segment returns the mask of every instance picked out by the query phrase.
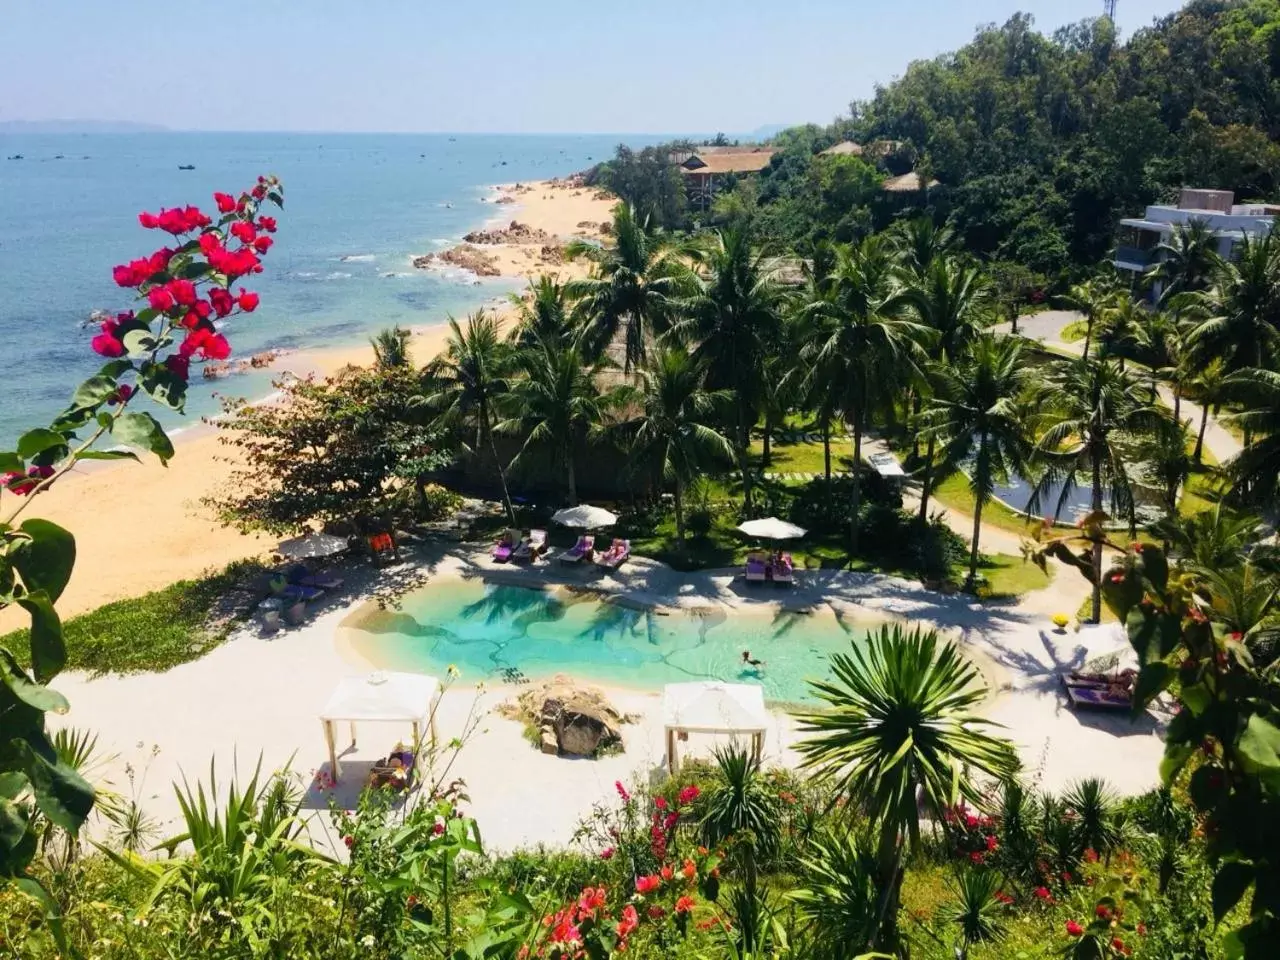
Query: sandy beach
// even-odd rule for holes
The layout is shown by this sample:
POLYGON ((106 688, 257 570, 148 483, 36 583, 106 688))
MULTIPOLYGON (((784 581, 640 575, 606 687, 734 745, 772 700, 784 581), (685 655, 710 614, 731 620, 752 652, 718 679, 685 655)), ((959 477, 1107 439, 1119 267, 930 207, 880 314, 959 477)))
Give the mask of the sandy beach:
MULTIPOLYGON (((213 428, 196 424, 176 437, 177 453, 166 469, 151 457, 140 463, 95 464, 63 479, 28 508, 27 515, 47 518, 73 531, 78 545, 75 573, 57 607, 63 617, 85 612, 111 601, 138 595, 269 550, 278 540, 265 536, 247 536, 220 525, 199 501, 213 492, 230 471, 229 453, 213 428)), ((577 224, 608 220, 612 204, 594 191, 551 182, 495 187, 494 197, 512 196, 514 203, 492 204, 485 227, 498 226, 514 220, 565 240, 590 234, 577 224)), ((348 364, 367 365, 373 358, 367 341, 285 355, 272 368, 277 373, 326 375, 348 364)), ((533 276, 545 271, 527 246, 501 245, 490 248, 500 259, 503 276, 533 276)), ((425 363, 442 349, 448 329, 442 316, 439 321, 413 330, 412 350, 416 362, 425 363)), ((26 615, 18 608, 0 609, 0 631, 26 625, 26 615)), ((564 275, 585 269, 580 263, 551 268, 564 275)), ((492 296, 482 285, 476 288, 477 303, 492 296)))

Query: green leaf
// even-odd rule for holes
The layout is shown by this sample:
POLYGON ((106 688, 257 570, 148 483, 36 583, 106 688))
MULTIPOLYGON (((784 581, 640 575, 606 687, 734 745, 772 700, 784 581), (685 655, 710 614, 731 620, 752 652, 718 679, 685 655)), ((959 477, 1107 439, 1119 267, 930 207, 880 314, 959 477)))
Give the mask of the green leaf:
POLYGON ((1254 879, 1254 869, 1252 865, 1238 861, 1228 861, 1221 865, 1212 882, 1212 904, 1215 922, 1220 922, 1226 914, 1232 910, 1241 899, 1254 879))
POLYGON ((98 376, 106 377, 114 380, 118 380, 120 376, 134 367, 133 363, 126 359, 116 359, 108 362, 100 369, 98 376))
POLYGON ((155 454, 164 465, 174 454, 173 445, 160 424, 151 414, 143 412, 127 412, 116 418, 111 431, 114 438, 125 444, 147 450, 155 454))
POLYGON ((33 750, 28 742, 19 740, 18 745, 37 805, 43 815, 56 825, 71 833, 77 832, 91 811, 95 800, 93 788, 73 768, 59 760, 50 761, 33 750))
POLYGON ((149 364, 140 382, 143 389, 156 401, 179 412, 183 409, 187 387, 187 382, 160 364, 149 364))
POLYGON ((44 590, 52 603, 57 601, 70 579, 76 558, 76 544, 72 534, 58 525, 44 519, 30 519, 21 524, 19 530, 30 538, 15 551, 12 561, 29 592, 44 590))
POLYGON ((25 472, 25 464, 23 459, 15 453, 11 452, 0 452, 0 472, 8 473, 11 472, 25 472))
MULTIPOLYGON (((24 843, 29 827, 29 819, 22 807, 8 799, 0 799, 0 850, 7 851, 17 850, 24 843)), ((8 871, 0 871, 1 875, 8 871)))
POLYGON ((0 772, 0 798, 11 800, 15 799, 27 789, 28 781, 25 775, 18 771, 0 772))
POLYGON ((208 263, 201 261, 192 261, 182 266, 178 271, 178 275, 184 278, 193 280, 202 277, 211 272, 212 268, 208 263))
POLYGON ((76 408, 89 408, 98 406, 114 396, 118 388, 118 384, 114 378, 97 375, 83 382, 74 393, 72 399, 72 406, 76 408))
POLYGON ((59 693, 46 686, 34 682, 8 649, 0 648, 0 682, 6 687, 20 700, 36 710, 49 713, 64 714, 69 710, 69 702, 59 693))
POLYGON ((38 428, 27 432, 18 440, 17 452, 24 460, 28 460, 47 450, 66 445, 66 439, 63 434, 44 428, 38 428))
POLYGON ((139 461, 137 455, 129 451, 115 450, 91 450, 83 452, 79 455, 80 459, 97 460, 108 460, 131 459, 135 461, 139 461))
POLYGON ((122 335, 121 341, 130 357, 145 357, 158 347, 158 341, 148 327, 128 331, 122 335))
POLYGON ((1135 709, 1143 710, 1153 697, 1166 689, 1174 677, 1175 673, 1169 665, 1161 661, 1144 665, 1141 669, 1134 690, 1134 705, 1135 709))
POLYGON ((1171 742, 1166 745, 1165 753, 1159 766, 1159 772, 1163 785, 1169 786, 1193 754, 1195 748, 1188 744, 1180 744, 1171 742))
POLYGON ((1275 772, 1280 770, 1280 729, 1268 719, 1257 713, 1250 718, 1237 744, 1236 750, 1246 771, 1252 773, 1275 772))
POLYGON ((42 590, 37 590, 18 599, 18 603, 31 614, 30 642, 32 666, 37 682, 47 682, 57 674, 65 663, 66 653, 60 620, 47 594, 42 590))

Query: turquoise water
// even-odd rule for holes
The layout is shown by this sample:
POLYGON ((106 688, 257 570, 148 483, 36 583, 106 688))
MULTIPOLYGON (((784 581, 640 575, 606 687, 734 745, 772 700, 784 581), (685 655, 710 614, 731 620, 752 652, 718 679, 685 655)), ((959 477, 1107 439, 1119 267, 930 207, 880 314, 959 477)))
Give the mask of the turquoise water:
MULTIPOLYGON (((261 308, 226 325, 237 358, 268 349, 296 349, 354 342, 386 325, 422 326, 471 310, 515 288, 512 280, 488 281, 477 287, 466 274, 412 269, 410 256, 440 249, 491 218, 512 212, 487 202, 490 184, 566 175, 612 154, 616 136, 559 136, 144 133, 140 134, 0 134, 0 342, 0 450, 24 429, 43 424, 64 407, 74 386, 101 366, 83 322, 95 308, 114 312, 130 307, 130 292, 112 283, 112 265, 152 252, 164 238, 137 225, 137 212, 194 203, 207 210, 214 190, 239 193, 261 173, 278 173, 286 187, 286 204, 265 270, 248 285, 262 294, 261 308)), ((259 372, 206 384, 194 378, 187 421, 218 410, 214 390, 235 396, 260 397, 271 391, 268 376, 259 372)))
POLYGON ((807 680, 830 676, 827 659, 831 653, 846 652, 865 635, 868 623, 843 622, 829 612, 802 614, 723 611, 660 615, 561 591, 552 592, 469 580, 436 581, 405 597, 400 610, 365 610, 347 623, 343 636, 355 654, 380 668, 443 674, 449 665, 457 665, 465 679, 512 683, 561 673, 601 683, 658 691, 665 683, 704 679, 761 683, 770 701, 797 702, 811 698, 807 680), (745 667, 740 657, 743 649, 764 662, 760 668, 745 667))

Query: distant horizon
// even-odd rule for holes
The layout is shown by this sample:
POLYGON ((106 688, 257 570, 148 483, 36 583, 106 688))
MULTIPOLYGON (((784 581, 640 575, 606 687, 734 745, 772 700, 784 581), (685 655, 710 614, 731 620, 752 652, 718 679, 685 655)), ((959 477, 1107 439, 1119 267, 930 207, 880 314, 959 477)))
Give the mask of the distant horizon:
POLYGON ((272 129, 202 128, 170 127, 125 120, 85 120, 52 118, 35 120, 25 119, 0 120, 0 134, 20 132, 78 135, 87 134, 151 133, 158 134, 332 135, 427 136, 582 136, 586 137, 629 136, 684 138, 711 138, 721 134, 730 139, 765 139, 787 129, 811 123, 821 126, 827 125, 810 121, 766 125, 751 131, 707 130, 693 131, 645 130, 501 130, 378 130, 298 129, 286 128, 272 129))

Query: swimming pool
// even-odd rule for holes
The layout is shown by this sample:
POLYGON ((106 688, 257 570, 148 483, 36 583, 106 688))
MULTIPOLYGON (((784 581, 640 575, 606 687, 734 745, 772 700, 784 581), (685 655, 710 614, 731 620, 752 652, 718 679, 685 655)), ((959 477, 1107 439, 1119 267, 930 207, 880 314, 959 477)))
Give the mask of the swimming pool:
POLYGON ((747 612, 718 608, 662 614, 603 601, 598 596, 561 590, 543 590, 465 579, 440 579, 404 597, 399 609, 362 608, 343 624, 341 640, 360 659, 382 669, 442 673, 450 664, 458 666, 466 679, 516 683, 561 673, 601 683, 658 691, 665 683, 701 679, 762 683, 769 701, 798 702, 811 698, 807 680, 830 676, 828 656, 862 640, 873 621, 851 621, 826 609, 809 614, 754 610, 747 612), (754 669, 741 661, 744 649, 764 663, 754 669))

